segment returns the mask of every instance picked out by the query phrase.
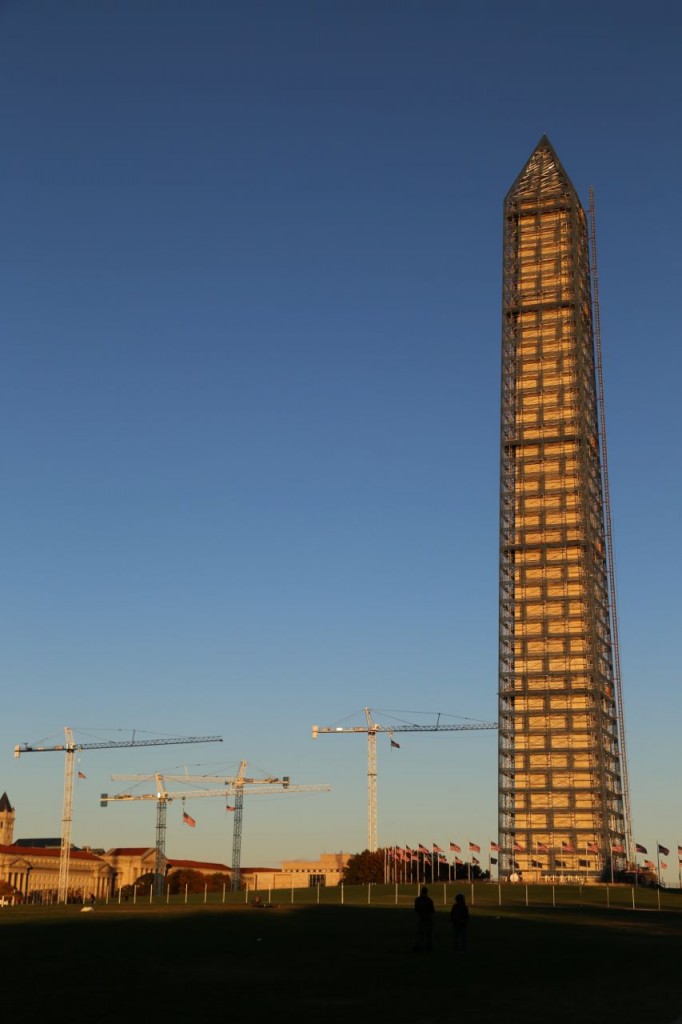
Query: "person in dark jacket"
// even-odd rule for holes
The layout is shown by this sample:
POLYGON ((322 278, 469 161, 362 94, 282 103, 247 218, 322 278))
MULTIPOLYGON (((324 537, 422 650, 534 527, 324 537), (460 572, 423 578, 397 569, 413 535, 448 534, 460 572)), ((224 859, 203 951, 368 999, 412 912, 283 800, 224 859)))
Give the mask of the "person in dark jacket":
POLYGON ((466 952, 466 936, 469 918, 469 911, 463 894, 460 893, 456 895, 455 900, 450 912, 450 921, 453 931, 454 947, 456 952, 466 952))
POLYGON ((418 929, 416 946, 416 950, 431 952, 432 945, 433 918, 435 911, 434 903, 428 895, 428 890, 426 886, 422 886, 420 894, 415 900, 414 906, 418 921, 418 929))

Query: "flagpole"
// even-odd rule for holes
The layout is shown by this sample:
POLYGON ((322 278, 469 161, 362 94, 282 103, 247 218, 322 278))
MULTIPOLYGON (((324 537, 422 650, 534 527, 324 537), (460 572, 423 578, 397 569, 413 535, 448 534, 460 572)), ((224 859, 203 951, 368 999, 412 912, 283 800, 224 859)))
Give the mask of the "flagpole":
POLYGON ((659 887, 661 883, 660 860, 660 845, 658 840, 656 840, 657 850, 657 871, 658 881, 659 887))

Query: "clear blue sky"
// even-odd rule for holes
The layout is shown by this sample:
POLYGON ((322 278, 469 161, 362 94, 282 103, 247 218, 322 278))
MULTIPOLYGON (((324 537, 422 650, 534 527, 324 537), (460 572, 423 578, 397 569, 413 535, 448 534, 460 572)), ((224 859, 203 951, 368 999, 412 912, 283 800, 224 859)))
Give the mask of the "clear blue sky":
MULTIPOLYGON (((3 444, 0 784, 17 807, 19 835, 59 834, 63 764, 58 754, 12 759, 13 744, 58 735, 65 724, 87 737, 121 737, 109 729, 223 734, 224 746, 83 755, 73 839, 94 845, 152 845, 155 825, 150 807, 98 808, 99 790, 116 790, 109 773, 170 769, 186 761, 207 771, 245 759, 264 772, 335 787, 330 795, 253 799, 245 814, 243 862, 260 863, 365 845, 365 747, 362 737, 309 738, 312 723, 332 724, 365 706, 496 719, 501 200, 541 135, 546 131, 585 202, 590 183, 596 190, 608 431, 635 835, 644 844, 682 842, 679 784, 680 452, 680 141, 682 14, 674 2, 553 4, 419 0, 98 0, 5 0, 0 6, 0 106, 4 152, 0 173, 0 305, 3 444)), ((496 734, 402 737, 400 752, 379 747, 379 842, 487 842, 496 836, 496 734)), ((229 859, 231 839, 221 800, 190 804, 198 828, 182 829, 179 806, 170 814, 169 849, 176 856, 229 859)))

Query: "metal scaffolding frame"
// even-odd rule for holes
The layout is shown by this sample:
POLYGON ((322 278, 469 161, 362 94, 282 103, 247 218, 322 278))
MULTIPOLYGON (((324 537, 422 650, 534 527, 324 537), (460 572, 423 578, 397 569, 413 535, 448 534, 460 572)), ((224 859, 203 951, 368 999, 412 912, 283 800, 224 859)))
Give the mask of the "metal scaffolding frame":
POLYGON ((577 193, 544 135, 504 200, 504 228, 500 526, 499 730, 499 835, 501 876, 520 870, 525 877, 572 876, 593 879, 625 864, 630 844, 624 748, 621 743, 622 706, 614 670, 615 602, 610 602, 607 541, 611 538, 603 485, 587 220, 577 193))

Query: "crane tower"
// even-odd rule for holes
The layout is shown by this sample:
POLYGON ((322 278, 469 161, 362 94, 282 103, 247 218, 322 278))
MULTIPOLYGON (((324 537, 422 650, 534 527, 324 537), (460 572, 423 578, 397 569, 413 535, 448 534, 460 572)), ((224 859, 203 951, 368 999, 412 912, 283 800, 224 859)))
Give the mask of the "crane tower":
POLYGON ((130 741, 104 741, 84 743, 75 741, 72 728, 64 727, 65 739, 64 744, 47 746, 23 744, 17 744, 14 749, 14 758, 19 758, 22 753, 55 752, 64 752, 65 757, 62 814, 61 843, 58 886, 58 903, 66 903, 68 898, 69 866, 73 809, 73 790, 76 752, 87 750, 99 750, 210 742, 222 742, 222 736, 169 737, 143 740, 135 739, 135 732, 130 741))
POLYGON ((155 781, 155 792, 147 794, 132 794, 126 793, 117 795, 101 794, 100 806, 106 807, 110 802, 129 801, 155 801, 157 805, 155 873, 154 893, 160 895, 162 891, 164 871, 167 805, 174 800, 227 797, 234 799, 234 814, 231 888, 237 890, 240 886, 240 873, 242 826, 242 816, 236 819, 237 811, 243 811, 244 795, 271 795, 278 793, 323 792, 332 789, 328 784, 308 785, 292 785, 288 776, 256 778, 246 776, 247 761, 241 761, 237 776, 173 774, 136 775, 120 774, 111 776, 113 781, 155 781), (165 789, 166 782, 195 783, 221 783, 223 788, 217 789, 182 790, 170 792, 165 789))
POLYGON ((379 733, 385 733, 392 737, 393 733, 403 733, 469 731, 498 729, 497 723, 472 721, 460 724, 447 724, 439 722, 442 715, 438 714, 435 723, 423 725, 417 724, 404 724, 393 726, 382 725, 374 721, 370 707, 364 707, 366 725, 354 727, 341 727, 337 726, 323 727, 316 725, 312 726, 312 739, 324 734, 367 734, 367 822, 368 850, 373 853, 377 848, 377 773, 376 738, 379 733))

